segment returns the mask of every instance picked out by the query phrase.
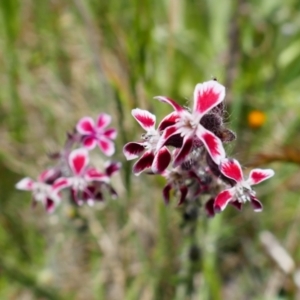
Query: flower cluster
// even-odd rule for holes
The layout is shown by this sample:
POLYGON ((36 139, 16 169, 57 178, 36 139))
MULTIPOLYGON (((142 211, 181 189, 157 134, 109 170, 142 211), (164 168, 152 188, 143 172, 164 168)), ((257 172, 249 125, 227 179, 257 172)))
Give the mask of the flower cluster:
POLYGON ((194 100, 192 109, 182 107, 173 100, 164 96, 157 96, 156 99, 171 106, 175 110, 165 117, 155 130, 156 116, 147 111, 137 108, 132 110, 132 115, 145 131, 139 142, 129 142, 123 147, 123 152, 128 161, 139 157, 133 167, 134 174, 138 175, 144 171, 153 174, 160 174, 166 178, 167 183, 163 190, 164 202, 169 203, 171 189, 179 195, 179 205, 189 200, 193 201, 201 195, 207 195, 206 211, 209 216, 213 216, 216 212, 223 211, 229 203, 239 209, 245 202, 250 201, 256 211, 262 211, 262 206, 251 186, 259 183, 274 175, 274 171, 270 169, 255 169, 250 172, 249 178, 245 180, 239 162, 232 158, 227 157, 223 144, 233 141, 236 137, 234 133, 225 127, 224 118, 224 109, 225 87, 215 80, 212 80, 196 85, 193 96, 194 100))
POLYGON ((90 163, 89 155, 89 151, 98 146, 103 153, 107 156, 111 156, 115 153, 114 141, 117 135, 116 129, 112 128, 105 128, 111 123, 111 116, 103 113, 98 116, 96 123, 91 117, 83 117, 77 124, 72 133, 67 134, 67 139, 64 148, 59 152, 49 155, 55 161, 55 165, 41 173, 36 180, 26 177, 21 180, 16 184, 16 188, 22 190, 31 191, 34 205, 38 202, 41 202, 49 213, 53 212, 62 199, 61 191, 65 189, 69 191, 70 198, 75 205, 81 205, 85 202, 92 206, 95 201, 103 201, 105 189, 115 198, 117 194, 111 183, 111 176, 120 170, 121 166, 120 162, 107 161, 104 166, 104 171, 100 171, 90 163))

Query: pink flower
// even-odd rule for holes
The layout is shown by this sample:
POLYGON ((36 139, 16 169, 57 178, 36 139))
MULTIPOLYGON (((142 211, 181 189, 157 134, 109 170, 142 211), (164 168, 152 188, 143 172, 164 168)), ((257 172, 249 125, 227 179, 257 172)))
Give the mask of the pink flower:
POLYGON ((33 196, 33 205, 37 202, 42 202, 45 208, 48 213, 52 213, 61 200, 59 193, 55 192, 52 187, 51 183, 59 176, 59 172, 54 169, 47 169, 41 173, 38 177, 36 181, 28 177, 26 177, 21 180, 16 184, 16 188, 20 190, 31 191, 33 196))
POLYGON ((141 156, 138 161, 134 164, 133 168, 133 172, 138 175, 147 168, 151 168, 154 173, 162 173, 168 166, 171 160, 171 155, 167 147, 163 146, 157 151, 157 144, 160 138, 160 131, 166 127, 174 123, 176 119, 176 115, 173 113, 164 118, 156 131, 155 127, 156 121, 156 116, 146 110, 137 108, 132 110, 132 115, 146 132, 146 133, 142 135, 143 142, 130 142, 126 144, 123 148, 123 152, 127 160, 131 160, 137 158, 140 154, 141 156))
POLYGON ((240 165, 238 161, 234 159, 224 159, 220 165, 220 170, 222 174, 231 179, 234 180, 235 184, 232 188, 227 189, 219 193, 216 198, 214 203, 214 207, 215 211, 223 211, 226 207, 229 202, 240 210, 243 203, 250 201, 255 211, 262 211, 263 207, 260 201, 256 197, 256 193, 252 190, 251 186, 258 184, 263 181, 273 176, 275 172, 271 169, 254 169, 250 172, 248 180, 244 180, 243 174, 240 165))
POLYGON ((111 122, 111 116, 107 114, 103 113, 98 116, 96 124, 93 119, 89 117, 85 117, 80 120, 79 121, 76 126, 77 131, 83 136, 83 146, 89 150, 94 149, 97 144, 103 153, 108 156, 112 156, 115 151, 114 143, 112 140, 116 139, 117 133, 116 129, 111 128, 105 129, 111 122))
POLYGON ((104 196, 103 189, 107 189, 110 194, 112 198, 117 198, 117 193, 110 183, 110 177, 114 174, 119 171, 121 167, 121 163, 117 162, 106 162, 105 165, 105 173, 107 176, 107 180, 103 181, 97 181, 89 182, 88 186, 82 191, 77 191, 73 189, 71 192, 72 199, 78 204, 82 204, 84 202, 91 206, 93 206, 96 200, 97 201, 102 201, 104 200, 104 196))
POLYGON ((180 134, 183 139, 182 146, 174 161, 174 166, 177 166, 184 162, 194 146, 195 140, 200 140, 216 164, 219 164, 222 159, 225 158, 225 152, 221 140, 213 133, 200 124, 202 117, 208 112, 222 102, 225 96, 225 88, 216 81, 212 80, 211 81, 205 82, 201 84, 197 84, 194 91, 194 102, 193 111, 191 112, 185 109, 169 98, 162 96, 157 96, 155 98, 172 106, 176 112, 178 117, 175 124, 165 129, 157 145, 157 150, 161 149, 168 141, 172 136, 180 134))
POLYGON ((68 158, 68 163, 73 176, 69 177, 62 177, 56 180, 53 185, 53 189, 58 192, 59 191, 66 188, 71 187, 71 193, 76 203, 81 203, 84 199, 82 198, 84 193, 89 194, 89 187, 91 183, 96 182, 109 182, 109 178, 107 175, 100 172, 96 169, 91 167, 88 167, 89 161, 88 153, 86 149, 82 148, 80 149, 72 150, 68 158))

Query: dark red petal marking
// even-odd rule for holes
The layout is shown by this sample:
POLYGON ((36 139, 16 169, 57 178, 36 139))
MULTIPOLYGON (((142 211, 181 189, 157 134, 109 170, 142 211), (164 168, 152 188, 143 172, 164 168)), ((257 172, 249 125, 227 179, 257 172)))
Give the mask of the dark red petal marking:
POLYGON ((85 188, 82 193, 82 200, 86 202, 90 202, 90 204, 93 203, 93 202, 95 198, 96 190, 95 186, 89 186, 85 188))
POLYGON ((161 173, 166 170, 171 160, 171 155, 167 147, 163 147, 156 153, 152 166, 152 171, 155 173, 161 173))
POLYGON ((236 181, 237 182, 242 182, 243 180, 243 175, 241 167, 238 161, 234 159, 224 159, 221 163, 219 168, 220 168, 221 173, 227 177, 232 179, 236 181))
POLYGON ((214 199, 212 198, 208 200, 205 205, 205 210, 208 217, 213 217, 215 216, 214 205, 214 199))
POLYGON ((105 172, 107 176, 111 177, 112 175, 120 170, 122 165, 120 162, 111 161, 107 161, 109 162, 105 163, 105 172))
POLYGON ((213 80, 200 84, 197 84, 194 91, 194 112, 199 113, 197 114, 203 115, 216 106, 221 102, 222 102, 225 96, 225 87, 213 80))
POLYGON ((172 188, 171 184, 168 184, 164 187, 163 192, 163 196, 165 204, 169 204, 170 198, 170 192, 172 188))
POLYGON ((75 175, 80 175, 83 171, 84 169, 87 165, 89 161, 88 154, 87 150, 83 149, 76 149, 71 152, 69 156, 69 164, 72 170, 75 175))
POLYGON ((233 191, 232 189, 228 189, 223 191, 218 194, 215 200, 214 206, 215 212, 219 212, 224 210, 229 202, 232 200, 233 196, 233 191))
POLYGON ((115 189, 110 185, 108 185, 109 192, 112 198, 114 199, 118 198, 118 195, 115 189))
POLYGON ((247 180, 250 185, 253 185, 258 184, 263 181, 271 177, 275 174, 273 170, 271 169, 255 169, 251 171, 249 175, 249 179, 247 180))
POLYGON ((178 133, 179 129, 178 129, 175 124, 174 126, 167 127, 164 131, 157 144, 157 150, 158 150, 163 147, 168 140, 169 138, 178 133))
POLYGON ((95 137, 93 136, 88 136, 84 138, 83 141, 83 146, 88 149, 90 150, 94 149, 97 143, 97 141, 95 137))
POLYGON ((149 129, 154 128, 156 121, 156 116, 146 110, 142 110, 142 109, 137 108, 132 110, 132 116, 134 117, 144 130, 148 131, 149 129))
POLYGON ((182 186, 180 189, 180 199, 178 203, 178 206, 184 203, 185 202, 188 191, 188 188, 186 186, 182 186))
POLYGON ((154 159, 154 153, 151 151, 146 151, 139 160, 135 163, 133 167, 133 171, 135 175, 139 175, 140 173, 146 169, 151 167, 154 159))
POLYGON ((98 116, 97 121, 97 129, 102 129, 108 126, 111 122, 111 116, 107 114, 103 113, 102 113, 98 116))
POLYGON ((252 206, 255 212, 261 212, 263 210, 263 206, 261 202, 255 197, 254 196, 250 196, 252 206))
POLYGON ((38 176, 38 181, 42 182, 46 182, 47 180, 55 175, 56 171, 53 169, 48 169, 44 171, 38 176))
POLYGON ((99 147, 106 156, 111 156, 113 155, 115 151, 114 142, 113 142, 109 139, 103 136, 101 136, 98 141, 98 145, 99 147))
POLYGON ((109 182, 109 177, 105 174, 100 172, 96 169, 95 168, 91 168, 87 170, 85 174, 85 179, 88 181, 94 181, 109 182))
POLYGON ((95 125, 93 119, 89 117, 85 117, 81 119, 80 119, 77 124, 76 127, 77 131, 81 134, 85 135, 89 134, 93 134, 94 133, 94 129, 95 125))
POLYGON ((179 112, 184 111, 184 108, 182 107, 177 103, 173 100, 167 97, 163 96, 157 96, 153 98, 156 99, 160 101, 168 104, 172 106, 175 111, 179 112))
POLYGON ((52 189, 56 192, 61 190, 65 188, 70 186, 72 184, 72 180, 70 178, 66 178, 62 177, 56 180, 52 186, 52 189))
POLYGON ((117 136, 117 130, 113 128, 110 128, 108 129, 103 132, 104 136, 105 136, 110 139, 115 139, 117 136))
POLYGON ((123 153, 127 160, 131 160, 137 158, 145 149, 145 148, 142 143, 128 142, 123 148, 123 153))
POLYGON ((230 201, 230 205, 234 206, 234 207, 240 211, 241 211, 242 207, 242 203, 236 200, 231 202, 230 201))
POLYGON ((171 113, 164 118, 163 119, 160 123, 158 127, 158 131, 161 131, 170 126, 174 125, 176 122, 178 118, 178 114, 177 112, 173 112, 171 113))
POLYGON ((46 198, 45 205, 45 206, 47 213, 53 213, 55 209, 55 205, 54 201, 48 198, 46 198))
POLYGON ((215 163, 218 164, 225 158, 226 154, 224 149, 222 143, 218 137, 217 137, 211 132, 207 130, 203 127, 200 124, 197 131, 197 137, 202 141, 205 146, 206 149, 215 163))
POLYGON ((193 145, 193 137, 186 136, 183 141, 183 144, 178 154, 175 158, 174 163, 173 161, 173 166, 175 167, 179 165, 185 161, 191 150, 193 145))

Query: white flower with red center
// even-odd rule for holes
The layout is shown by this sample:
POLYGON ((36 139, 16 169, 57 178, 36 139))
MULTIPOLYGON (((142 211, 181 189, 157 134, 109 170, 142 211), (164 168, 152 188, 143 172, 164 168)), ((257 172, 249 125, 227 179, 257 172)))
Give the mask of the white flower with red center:
POLYGON ((59 203, 61 199, 59 193, 55 192, 52 187, 51 183, 57 178, 58 172, 54 169, 49 169, 42 172, 38 177, 36 181, 28 177, 22 179, 16 184, 16 188, 20 190, 31 191, 32 193, 34 203, 37 202, 42 202, 45 208, 48 213, 52 213, 55 209, 55 208, 59 203))
POLYGON ((112 156, 115 151, 114 143, 112 140, 116 139, 117 133, 116 129, 112 128, 106 129, 106 128, 111 122, 111 116, 107 114, 103 113, 98 116, 96 125, 94 121, 91 117, 85 117, 79 120, 76 126, 77 131, 83 136, 83 146, 89 150, 94 149, 98 145, 101 150, 104 154, 108 156, 112 156))
POLYGON ((225 96, 225 87, 218 83, 217 81, 211 80, 212 81, 205 82, 201 84, 197 84, 194 91, 194 104, 192 113, 188 111, 171 99, 163 96, 157 96, 155 98, 172 106, 176 112, 178 117, 175 124, 165 129, 157 145, 157 150, 161 149, 173 135, 179 134, 183 139, 183 143, 181 148, 174 161, 174 166, 177 166, 184 162, 192 149, 195 139, 199 139, 203 144, 215 163, 218 164, 225 158, 225 152, 221 140, 213 133, 203 127, 200 123, 202 117, 208 112, 222 102, 225 96))
MULTIPOLYGON (((53 185, 53 189, 57 192, 65 188, 71 187, 72 193, 76 196, 78 192, 88 192, 88 187, 90 183, 95 182, 102 182, 109 183, 109 178, 107 175, 100 172, 96 169, 91 167, 88 167, 89 161, 88 151, 82 147, 81 149, 77 149, 72 151, 69 155, 68 160, 69 166, 73 174, 73 177, 62 177, 56 180, 53 185)), ((82 200, 81 198, 77 200, 82 200)))
POLYGON ((222 174, 227 177, 235 181, 236 184, 231 188, 225 190, 219 193, 216 198, 214 204, 214 208, 216 212, 224 210, 229 203, 240 209, 245 202, 250 201, 255 211, 262 211, 263 207, 260 201, 256 197, 256 193, 252 190, 251 186, 258 184, 263 181, 273 176, 275 172, 271 169, 254 169, 250 172, 248 180, 244 180, 243 173, 240 165, 238 161, 234 159, 224 159, 221 163, 219 167, 222 174))
POLYGON ((162 173, 168 166, 171 160, 171 155, 167 147, 163 146, 157 151, 157 144, 160 138, 160 131, 171 125, 175 123, 176 117, 175 113, 170 114, 163 119, 156 131, 155 127, 156 121, 156 116, 146 110, 136 108, 132 110, 132 115, 146 132, 146 133, 142 135, 143 142, 130 142, 126 144, 123 148, 123 152, 127 160, 131 160, 137 158, 141 153, 142 155, 138 161, 134 164, 133 168, 133 172, 138 175, 147 168, 151 168, 154 173, 162 173))

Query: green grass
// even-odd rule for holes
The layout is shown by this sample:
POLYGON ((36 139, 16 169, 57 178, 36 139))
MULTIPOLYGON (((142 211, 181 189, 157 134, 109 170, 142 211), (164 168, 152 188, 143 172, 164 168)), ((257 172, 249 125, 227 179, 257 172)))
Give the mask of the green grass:
POLYGON ((284 275, 282 280, 270 289, 271 278, 279 269, 259 242, 259 235, 264 229, 273 233, 298 265, 300 256, 298 229, 299 224, 300 106, 300 21, 299 3, 295 0, 283 2, 278 0, 258 1, 156 1, 117 1, 77 0, 71 1, 5 0, 0 3, 0 207, 0 299, 7 299, 212 299, 295 299, 298 293, 292 274, 284 275), (190 102, 195 84, 215 77, 227 87, 228 127, 237 132, 237 141, 227 149, 230 155, 238 158, 244 166, 270 167, 275 169, 277 177, 258 187, 257 192, 264 204, 264 212, 256 215, 247 205, 241 214, 229 209, 211 221, 202 216, 195 226, 196 233, 193 237, 180 225, 182 210, 176 206, 176 198, 168 208, 163 203, 161 193, 164 181, 146 176, 132 177, 131 165, 124 160, 121 149, 125 142, 138 138, 141 130, 130 115, 131 109, 138 107, 152 111, 160 119, 171 111, 169 107, 152 99, 157 95, 167 95, 184 105, 190 102), (121 197, 117 201, 109 200, 102 206, 94 208, 84 207, 76 211, 63 202, 55 215, 46 215, 41 208, 31 209, 29 195, 14 191, 14 184, 23 176, 35 176, 49 163, 46 154, 59 149, 64 140, 65 132, 70 130, 80 117, 87 115, 95 116, 100 112, 111 113, 119 132, 116 158, 123 162, 122 175, 114 180, 121 197), (247 122, 248 113, 254 109, 263 111, 268 118, 261 128, 252 129, 247 122), (196 262, 189 259, 190 245, 197 245, 201 251, 196 262))

